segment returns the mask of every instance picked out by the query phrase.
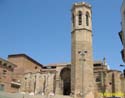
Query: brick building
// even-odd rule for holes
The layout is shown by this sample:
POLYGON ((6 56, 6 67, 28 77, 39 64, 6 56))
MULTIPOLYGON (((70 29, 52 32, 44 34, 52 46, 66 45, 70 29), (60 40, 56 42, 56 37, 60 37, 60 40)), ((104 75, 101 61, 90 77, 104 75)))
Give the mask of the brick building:
POLYGON ((40 72, 42 69, 43 65, 38 62, 27 55, 25 54, 14 54, 12 55, 8 55, 8 61, 14 63, 12 64, 19 65, 15 68, 14 72, 18 74, 22 74, 27 73, 32 71, 33 72, 40 72))
POLYGON ((1 58, 0 59, 0 91, 4 91, 3 90, 7 92, 17 92, 19 90, 21 83, 20 85, 20 81, 15 81, 13 76, 15 68, 18 66, 14 64, 9 62, 8 61, 1 58))
POLYGON ((21 83, 21 79, 23 78, 25 73, 32 72, 33 72, 33 73, 42 71, 42 69, 43 65, 39 63, 30 57, 24 54, 13 54, 15 55, 10 55, 8 56, 8 60, 0 59, 0 69, 1 87, 0 85, 1 90, 3 90, 9 92, 20 92, 21 83), (15 87, 16 89, 13 88, 15 87))
MULTIPOLYGON (((44 66, 35 60, 25 54, 16 54, 10 55, 8 56, 8 60, 2 60, 2 62, 5 61, 8 65, 13 65, 14 70, 10 71, 9 70, 8 80, 6 79, 5 82, 3 78, 2 82, 3 81, 1 85, 2 90, 5 90, 2 88, 4 88, 3 84, 6 84, 6 87, 8 87, 6 83, 7 82, 7 80, 10 85, 11 83, 15 84, 19 87, 18 88, 15 92, 22 92, 35 94, 48 95, 55 95, 53 94, 71 96, 74 98, 100 98, 98 93, 103 93, 107 92, 112 93, 123 92, 124 88, 124 78, 121 72, 116 70, 110 70, 107 65, 105 59, 100 61, 94 61, 93 59, 92 44, 92 12, 91 5, 84 2, 79 2, 81 3, 75 3, 72 8, 71 12, 72 16, 72 30, 71 35, 72 43, 71 41, 72 46, 71 53, 71 63, 59 64, 51 64, 47 66, 44 66), (12 76, 12 80, 10 74, 13 73, 12 76), (13 80, 12 82, 10 81, 13 80)), ((9 88, 8 92, 9 92, 14 88, 9 88)), ((117 97, 123 98, 124 97, 116 96, 117 97)), ((4 67, 1 67, 2 68, 1 73, 4 67)), ((2 66, 4 65, 3 62, 2 66)))

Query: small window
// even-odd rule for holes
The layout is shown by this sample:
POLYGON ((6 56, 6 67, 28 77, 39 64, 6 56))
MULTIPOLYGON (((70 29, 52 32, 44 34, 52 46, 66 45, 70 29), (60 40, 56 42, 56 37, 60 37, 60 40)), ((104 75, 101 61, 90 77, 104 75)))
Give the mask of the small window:
POLYGON ((101 82, 101 78, 99 77, 97 77, 96 80, 96 82, 101 82))
POLYGON ((36 65, 35 69, 39 68, 37 67, 36 65))
POLYGON ((7 72, 7 70, 3 70, 3 72, 7 72))
POLYGON ((11 72, 12 71, 15 69, 10 65, 9 64, 8 68, 11 72))
POLYGON ((7 64, 5 63, 4 62, 3 67, 7 67, 7 64))
POLYGON ((7 72, 7 70, 3 70, 3 74, 4 76, 7 72))
POLYGON ((0 65, 2 65, 2 61, 0 61, 0 65))
POLYGON ((109 85, 112 85, 112 82, 109 82, 109 85))
POLYGON ((20 87, 20 85, 15 84, 11 84, 11 87, 14 88, 19 89, 20 87))
POLYGON ((78 13, 78 24, 81 25, 82 25, 82 12, 80 10, 78 13))
POLYGON ((4 91, 4 84, 0 84, 0 91, 4 91))
POLYGON ((26 80, 27 80, 26 76, 25 79, 26 80))
POLYGON ((13 67, 10 65, 7 67, 10 69, 13 67))
POLYGON ((0 67, 2 67, 2 61, 0 61, 0 67))

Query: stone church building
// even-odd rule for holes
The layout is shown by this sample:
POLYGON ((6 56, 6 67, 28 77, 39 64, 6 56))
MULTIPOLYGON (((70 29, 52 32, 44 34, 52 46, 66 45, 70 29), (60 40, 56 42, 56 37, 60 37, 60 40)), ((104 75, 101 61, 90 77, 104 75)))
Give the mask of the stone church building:
MULTIPOLYGON (((71 12, 72 18, 71 42, 72 47, 71 52, 71 63, 59 64, 51 64, 47 66, 44 66, 30 57, 25 54, 17 54, 9 55, 7 60, 0 59, 0 69, 1 73, 6 70, 6 74, 6 77, 1 77, 3 76, 1 74, 0 83, 0 90, 2 90, 10 92, 21 92, 38 94, 45 95, 62 95, 73 96, 73 98, 98 98, 99 93, 103 94, 107 92, 108 93, 124 93, 125 89, 125 84, 124 86, 125 79, 123 75, 120 71, 116 70, 111 70, 109 69, 105 59, 98 61, 94 61, 93 59, 92 38, 92 12, 91 5, 84 2, 80 2, 82 3, 75 3, 72 8, 71 12), (12 73, 7 75, 8 70, 10 70, 8 68, 13 68, 13 70, 9 72, 12 73), (7 83, 3 79, 8 77, 10 77, 10 78, 7 83), (12 65, 12 67, 3 66, 5 65, 3 64, 9 65, 7 66, 12 65), (11 86, 8 88, 6 88, 6 85, 11 86)), ((122 98, 124 97, 117 96, 117 97, 122 98)))

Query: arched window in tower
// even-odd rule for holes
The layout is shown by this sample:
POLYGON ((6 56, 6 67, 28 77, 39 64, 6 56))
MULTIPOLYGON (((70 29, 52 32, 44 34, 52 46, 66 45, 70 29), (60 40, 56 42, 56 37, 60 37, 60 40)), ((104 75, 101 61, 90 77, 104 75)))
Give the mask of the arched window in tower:
POLYGON ((73 13, 72 15, 72 23, 74 28, 75 24, 75 19, 74 21, 75 17, 73 13))
POLYGON ((80 10, 78 13, 78 24, 81 25, 82 25, 82 12, 80 10))
POLYGON ((86 12, 86 26, 89 26, 89 14, 90 13, 86 12))

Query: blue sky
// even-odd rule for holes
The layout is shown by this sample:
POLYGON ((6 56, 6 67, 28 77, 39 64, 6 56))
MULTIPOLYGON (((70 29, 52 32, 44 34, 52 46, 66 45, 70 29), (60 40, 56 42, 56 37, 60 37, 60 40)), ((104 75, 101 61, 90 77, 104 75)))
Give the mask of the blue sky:
MULTIPOLYGON (((85 1, 83 0, 0 0, 0 57, 7 59, 7 56, 10 54, 25 53, 41 63, 45 65, 52 63, 55 63, 70 62, 71 58, 71 15, 70 11, 73 3, 78 2, 85 1)), ((111 68, 116 69, 123 70, 118 65, 123 64, 120 53, 122 46, 119 38, 118 33, 121 29, 121 23, 120 25, 121 20, 120 7, 121 9, 122 0, 84 0, 87 2, 91 4, 92 5, 92 9, 93 15, 92 14, 93 24, 93 49, 94 59, 97 60, 102 60, 104 56, 105 58, 106 56, 107 62, 111 68)))

